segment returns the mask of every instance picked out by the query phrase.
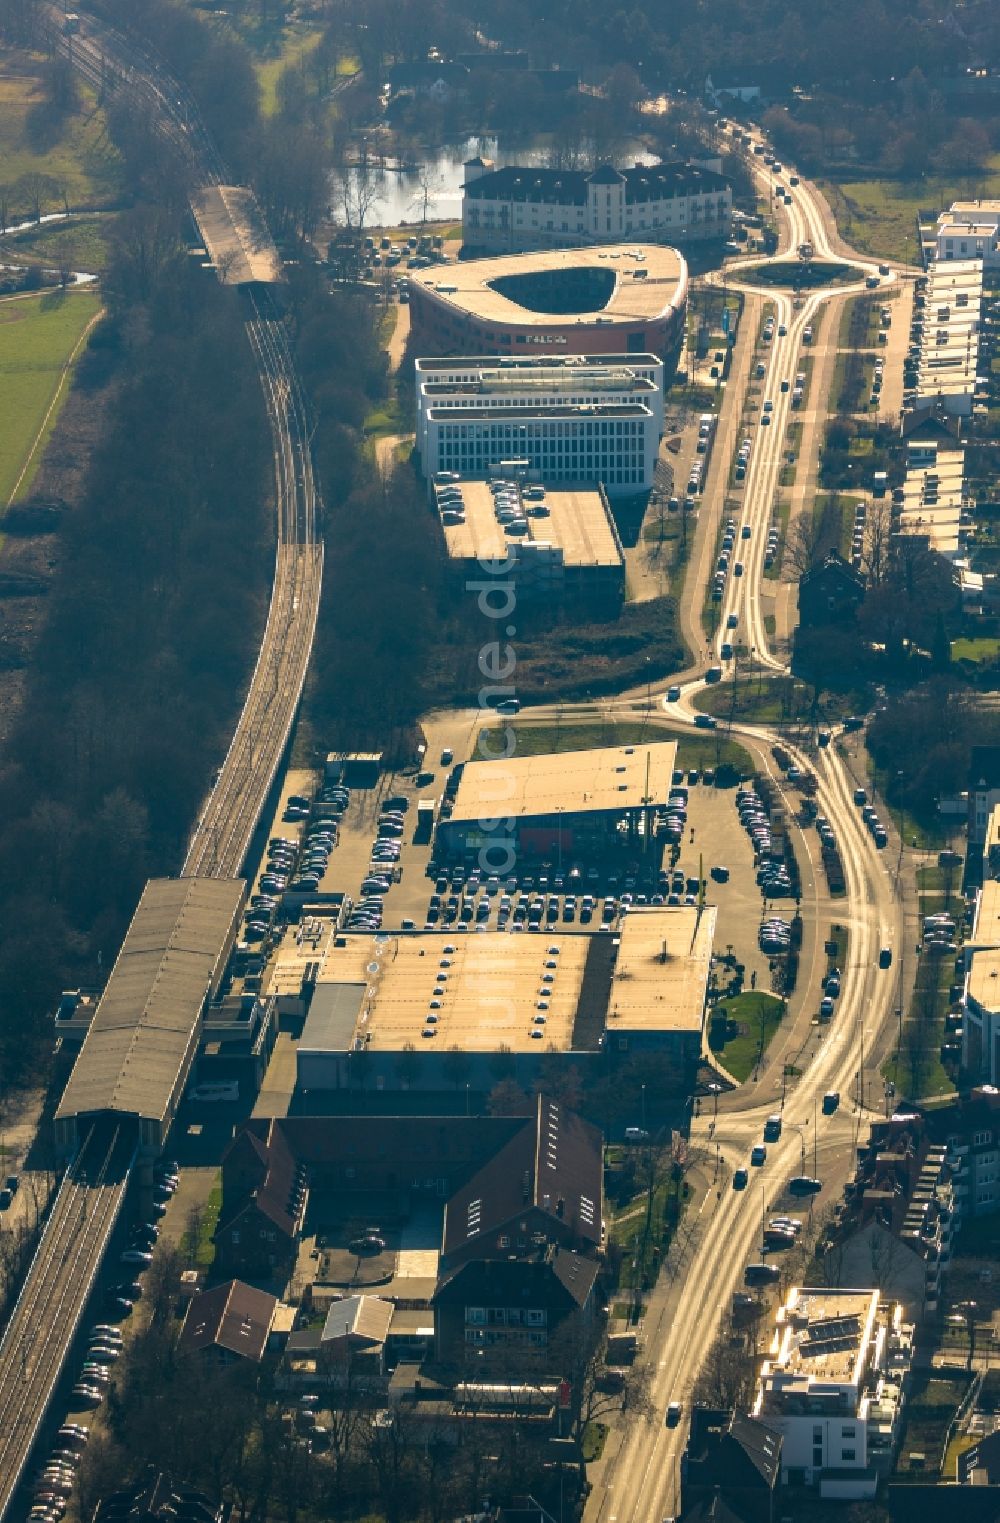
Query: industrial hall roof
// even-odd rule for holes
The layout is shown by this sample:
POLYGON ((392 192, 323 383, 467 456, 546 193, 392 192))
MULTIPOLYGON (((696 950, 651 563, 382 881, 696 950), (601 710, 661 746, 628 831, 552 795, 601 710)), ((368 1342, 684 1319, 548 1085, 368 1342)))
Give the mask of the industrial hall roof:
POLYGON ((662 742, 510 758, 496 761, 473 761, 464 765, 449 824, 508 817, 520 819, 610 811, 618 813, 667 802, 677 753, 676 742, 662 742))
POLYGON ((243 880, 194 878, 149 880, 145 888, 57 1110, 57 1120, 87 1113, 114 1111, 160 1121, 166 1116, 182 1071, 195 1042, 206 997, 217 986, 235 934, 245 890, 243 880))

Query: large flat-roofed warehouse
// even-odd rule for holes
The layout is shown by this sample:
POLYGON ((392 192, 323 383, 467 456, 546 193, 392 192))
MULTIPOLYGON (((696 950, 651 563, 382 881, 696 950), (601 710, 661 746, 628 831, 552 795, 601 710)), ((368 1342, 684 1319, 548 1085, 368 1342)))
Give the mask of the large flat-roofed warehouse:
POLYGON ((415 1088, 446 1091, 455 1087, 455 1054, 461 1054, 462 1080, 480 1089, 493 1087, 498 1053, 505 1056, 522 1082, 532 1084, 542 1063, 561 1057, 584 1066, 643 1052, 667 1054, 676 1063, 679 1082, 700 1057, 716 912, 711 905, 635 909, 625 917, 620 933, 545 931, 538 935, 498 932, 458 935, 445 931, 336 936, 323 961, 297 1051, 297 1084, 300 1091, 349 1088, 362 1081, 380 1089, 415 1088))
POLYGON ((454 265, 411 272, 409 279, 411 340, 416 351, 431 354, 529 355, 538 350, 570 354, 643 354, 651 351, 664 358, 678 352, 683 338, 688 286, 687 263, 676 249, 652 244, 610 244, 604 247, 576 248, 464 261, 454 265))
POLYGON ((516 461, 523 479, 601 483, 611 492, 637 493, 650 490, 664 427, 663 363, 653 354, 642 354, 623 359, 614 355, 543 357, 528 359, 417 359, 416 364, 416 445, 425 477, 431 479, 443 470, 483 477, 503 471, 504 462, 516 461))
POLYGON ((463 766, 449 816, 440 820, 436 845, 440 855, 455 858, 507 842, 524 855, 585 853, 625 833, 633 834, 650 822, 653 810, 667 804, 678 750, 673 740, 654 743, 470 762, 463 766))
POLYGON ((584 485, 574 488, 533 488, 534 496, 527 496, 515 481, 499 495, 493 485, 476 480, 449 484, 447 497, 439 493, 436 498, 449 558, 458 565, 465 581, 473 580, 485 562, 511 562, 506 578, 516 583, 518 602, 544 602, 547 609, 571 603, 594 614, 616 612, 624 601, 625 565, 621 542, 605 491, 584 485), (520 504, 520 516, 512 518, 496 504, 516 498, 520 504))
POLYGON ((191 208, 209 257, 222 283, 231 285, 272 284, 282 280, 281 261, 253 192, 249 187, 212 185, 195 192, 191 198, 191 208))
POLYGON ((217 990, 237 933, 246 888, 242 880, 184 878, 150 880, 145 888, 103 994, 100 999, 55 1116, 56 1142, 60 1152, 72 1152, 85 1118, 107 1113, 136 1116, 143 1151, 160 1152, 182 1095, 197 1046, 205 1003, 217 990))

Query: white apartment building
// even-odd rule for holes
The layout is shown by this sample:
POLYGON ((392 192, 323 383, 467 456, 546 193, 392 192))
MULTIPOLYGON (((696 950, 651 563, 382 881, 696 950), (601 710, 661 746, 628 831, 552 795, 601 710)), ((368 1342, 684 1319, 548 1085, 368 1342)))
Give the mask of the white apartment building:
POLYGON ((903 1402, 903 1382, 912 1354, 912 1327, 904 1323, 901 1305, 884 1300, 877 1289, 795 1288, 776 1312, 776 1325, 768 1356, 763 1363, 751 1416, 782 1432, 782 1482, 794 1485, 814 1485, 824 1497, 851 1499, 875 1496, 878 1476, 890 1469, 903 1402))
POLYGON ((983 281, 982 262, 967 259, 934 263, 930 266, 921 309, 923 329, 910 354, 917 370, 914 401, 939 403, 951 415, 969 416, 972 412, 976 391, 983 281))
POLYGON ((953 560, 962 553, 972 524, 972 515, 967 509, 965 497, 965 453, 963 448, 953 448, 930 441, 910 441, 907 448, 907 469, 902 487, 895 489, 893 496, 894 532, 926 539, 928 547, 953 560))
POLYGON ((492 251, 510 251, 630 239, 653 243, 661 237, 675 243, 729 238, 732 218, 732 189, 720 172, 721 161, 712 161, 712 166, 690 163, 638 165, 620 172, 606 163, 592 172, 511 166, 496 170, 480 158, 466 162, 463 198, 463 242, 468 247, 492 251))
POLYGON ((986 268, 1000 268, 1000 199, 953 202, 949 209, 938 216, 935 244, 937 260, 980 260, 986 268))
POLYGON ((1000 879, 1000 805, 994 805, 989 815, 983 847, 983 881, 1000 879))
POLYGON ((516 461, 525 480, 603 484, 610 495, 651 490, 664 419, 663 364, 654 354, 627 356, 571 356, 532 360, 465 357, 416 360, 416 444, 427 479, 442 471, 454 471, 465 477, 485 477, 505 463, 516 461))
MULTIPOLYGON (((1000 1080, 1000 879, 990 876, 985 879, 978 895, 972 929, 964 949, 966 971, 963 998, 962 1065, 973 1081, 997 1085, 1000 1080)), ((985 832, 985 845, 989 845, 992 822, 1000 807, 994 798, 985 832)))

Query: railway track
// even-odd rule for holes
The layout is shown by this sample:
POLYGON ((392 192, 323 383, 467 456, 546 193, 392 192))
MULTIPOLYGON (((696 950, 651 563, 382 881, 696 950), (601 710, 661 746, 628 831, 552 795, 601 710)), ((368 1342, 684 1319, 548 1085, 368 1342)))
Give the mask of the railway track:
POLYGON ((4 1516, 21 1480, 50 1401, 61 1376, 67 1350, 71 1346, 122 1205, 137 1144, 136 1124, 125 1122, 95 1124, 63 1180, 24 1285, 0 1343, 0 1517, 4 1516))
MULTIPOLYGON (((322 583, 323 549, 318 532, 318 500, 312 465, 307 411, 282 320, 269 294, 247 293, 247 334, 256 362, 273 439, 277 545, 271 601, 258 659, 227 755, 193 834, 182 869, 184 875, 237 877, 286 747, 301 696, 312 649, 322 583)), ((25 1471, 122 1207, 139 1141, 134 1117, 95 1122, 63 1180, 20 1295, 0 1343, 0 1520, 6 1516, 25 1471)), ((192 180, 200 185, 225 183, 225 168, 186 89, 166 75, 140 45, 86 19, 87 32, 65 35, 61 10, 52 9, 51 35, 77 70, 99 90, 128 90, 138 106, 149 111, 189 164, 192 180)))
MULTIPOLYGON (((314 638, 322 581, 323 549, 318 532, 318 499, 312 464, 308 415, 283 323, 269 292, 249 292, 246 331, 255 359, 272 433, 275 487, 277 549, 270 607, 255 670, 228 752, 193 833, 181 871, 186 876, 238 877, 288 742, 303 689, 314 638)), ((209 136, 191 92, 162 70, 140 43, 86 17, 86 30, 69 36, 57 29, 61 47, 84 76, 100 90, 126 90, 138 104, 155 113, 162 131, 184 157, 198 186, 226 184, 225 166, 209 136)))

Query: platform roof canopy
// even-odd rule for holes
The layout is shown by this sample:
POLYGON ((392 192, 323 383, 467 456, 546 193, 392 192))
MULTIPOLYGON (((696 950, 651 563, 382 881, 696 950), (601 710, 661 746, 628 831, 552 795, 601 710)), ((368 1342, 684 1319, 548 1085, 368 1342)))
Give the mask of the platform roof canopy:
POLYGON ((206 997, 218 986, 236 931, 245 891, 243 880, 198 878, 150 879, 145 888, 57 1110, 56 1121, 84 1114, 112 1111, 160 1121, 167 1115, 183 1070, 193 1049, 206 997))
POLYGON ((195 192, 191 198, 192 211, 210 258, 223 284, 240 285, 255 283, 274 284, 282 279, 281 261, 253 192, 249 187, 212 185, 195 192))

